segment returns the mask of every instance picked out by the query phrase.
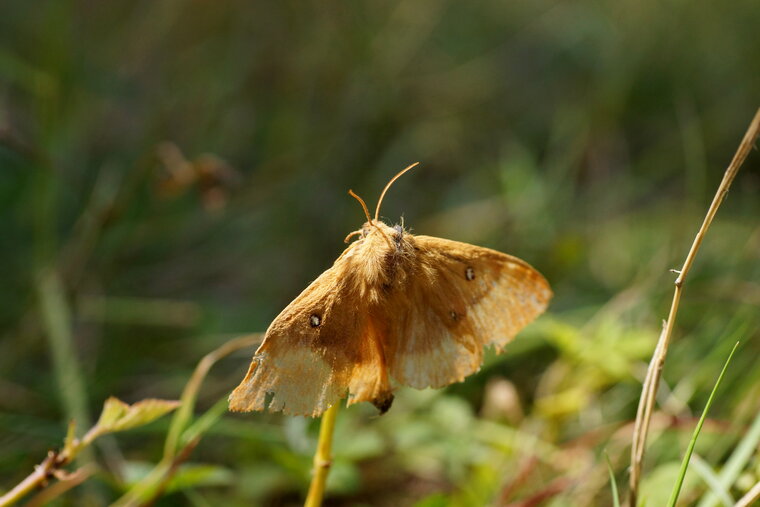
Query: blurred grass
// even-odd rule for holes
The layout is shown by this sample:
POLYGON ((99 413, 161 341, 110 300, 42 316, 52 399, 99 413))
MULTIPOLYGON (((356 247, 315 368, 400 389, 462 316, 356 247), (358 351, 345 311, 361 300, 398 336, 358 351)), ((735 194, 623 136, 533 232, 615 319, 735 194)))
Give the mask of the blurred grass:
MULTIPOLYGON (((336 465, 328 485, 335 505, 503 505, 544 494, 549 505, 610 505, 609 473, 601 452, 607 448, 618 482, 623 485, 633 416, 644 370, 671 294, 669 270, 684 257, 717 183, 757 104, 760 75, 757 3, 553 2, 355 2, 348 4, 170 2, 5 2, 0 17, 0 455, 0 474, 8 488, 63 437, 70 409, 64 393, 87 391, 83 411, 93 411, 111 394, 131 402, 147 397, 177 398, 200 358, 235 336, 264 330, 271 319, 342 251, 342 238, 362 222, 362 211, 345 192, 351 187, 371 204, 390 175, 414 160, 423 164, 399 182, 385 200, 383 215, 394 222, 402 215, 414 231, 498 248, 528 260, 547 276, 557 294, 549 314, 465 383, 439 392, 400 390, 393 411, 378 419, 370 406, 342 411, 336 435, 336 465), (60 304, 70 309, 70 323, 53 323, 55 333, 69 332, 85 388, 56 376, 36 285, 41 265, 60 277, 60 304)), ((739 339, 743 343, 694 450, 719 474, 758 416, 759 382, 760 229, 758 225, 760 174, 755 153, 738 176, 693 270, 665 372, 645 472, 650 500, 670 491, 672 473, 729 348, 739 339)), ((187 465, 214 465, 216 484, 170 491, 160 504, 297 505, 306 486, 317 427, 314 422, 259 414, 225 416, 208 430, 187 465)), ((112 477, 135 477, 160 458, 167 428, 153 426, 121 437, 117 448, 103 450, 112 477)), ((252 349, 222 360, 199 391, 198 410, 205 412, 241 380, 252 349)), ((752 448, 724 486, 738 499, 740 473, 760 478, 752 448)), ((100 477, 102 494, 114 499, 122 493, 119 480, 100 477)), ((707 487, 687 480, 682 496, 693 502, 707 487)), ((79 505, 76 489, 67 502, 79 505)))

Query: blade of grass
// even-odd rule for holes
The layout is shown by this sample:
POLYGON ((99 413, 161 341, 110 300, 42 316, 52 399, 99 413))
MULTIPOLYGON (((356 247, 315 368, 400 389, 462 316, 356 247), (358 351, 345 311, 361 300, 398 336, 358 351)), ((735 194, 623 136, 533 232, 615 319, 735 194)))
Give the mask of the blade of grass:
POLYGON ((611 493, 613 497, 613 507, 620 507, 620 503, 618 491, 613 469, 607 453, 605 451, 605 458, 609 474, 610 480, 611 489, 611 493))
POLYGON ((671 493, 668 507, 674 507, 678 498, 696 442, 706 417, 715 395, 733 356, 740 342, 737 342, 728 357, 710 395, 690 441, 681 465, 678 478, 671 493))
POLYGON ((75 420, 79 428, 88 428, 91 423, 87 406, 87 398, 84 377, 75 350, 71 325, 71 315, 63 286, 59 277, 55 270, 48 268, 39 273, 37 279, 37 289, 39 300, 40 310, 52 353, 53 365, 56 381, 67 418, 75 420))

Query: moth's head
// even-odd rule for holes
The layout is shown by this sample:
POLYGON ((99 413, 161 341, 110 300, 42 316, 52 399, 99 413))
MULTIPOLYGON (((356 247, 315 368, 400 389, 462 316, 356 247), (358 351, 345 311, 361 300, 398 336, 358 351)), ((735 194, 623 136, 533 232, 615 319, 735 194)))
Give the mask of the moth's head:
POLYGON ((360 233, 361 237, 365 238, 372 234, 395 234, 402 233, 403 229, 401 225, 396 225, 391 227, 381 221, 368 221, 363 224, 360 233))
POLYGON ((367 220, 362 226, 360 230, 360 235, 362 239, 365 238, 374 230, 371 222, 367 220))
POLYGON ((392 238, 396 239, 396 236, 400 237, 403 233, 402 227, 398 225, 391 227, 380 221, 371 220, 364 223, 360 229, 352 232, 344 239, 347 244, 351 238, 358 235, 360 239, 363 239, 374 236, 379 236, 387 238, 392 238))
POLYGON ((397 236, 403 235, 404 230, 401 225, 395 225, 392 227, 380 221, 374 221, 370 222, 365 222, 362 226, 360 233, 361 238, 365 238, 373 234, 388 236, 395 238, 397 236))

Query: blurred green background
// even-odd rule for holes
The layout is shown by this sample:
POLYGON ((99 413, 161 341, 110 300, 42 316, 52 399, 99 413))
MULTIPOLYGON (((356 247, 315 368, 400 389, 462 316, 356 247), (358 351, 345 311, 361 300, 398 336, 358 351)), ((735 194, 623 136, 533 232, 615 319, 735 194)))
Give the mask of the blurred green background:
MULTIPOLYGON (((113 394, 130 403, 147 397, 178 398, 200 357, 238 335, 265 330, 272 318, 342 252, 344 236, 365 221, 349 187, 373 204, 387 180, 412 161, 422 165, 397 182, 384 202, 383 216, 414 231, 496 248, 526 259, 546 275, 556 294, 549 312, 466 382, 435 392, 400 388, 392 411, 378 419, 372 406, 355 406, 339 414, 329 505, 610 505, 606 453, 624 490, 631 429, 644 372, 672 295, 673 268, 680 267, 725 168, 758 105, 760 86, 760 5, 755 1, 486 2, 299 2, 121 1, 3 1, 0 10, 0 486, 9 489, 62 440, 69 417, 94 419, 104 399, 113 394)), ((727 490, 736 499, 760 476, 760 461, 747 431, 760 408, 760 223, 760 159, 755 152, 740 173, 702 248, 686 287, 673 346, 667 361, 645 467, 643 495, 651 505, 663 505, 690 433, 731 346, 742 341, 696 449, 702 463, 690 471, 682 498, 692 504, 708 489, 704 481, 743 441, 751 450, 727 490)), ((308 482, 317 422, 271 414, 224 415, 211 426, 157 505, 298 505, 308 482)), ((100 442, 93 455, 102 469, 92 480, 61 497, 60 505, 101 505, 116 499, 160 459, 169 418, 100 442)), ((196 413, 204 413, 241 381, 254 347, 220 361, 201 387, 196 413)))

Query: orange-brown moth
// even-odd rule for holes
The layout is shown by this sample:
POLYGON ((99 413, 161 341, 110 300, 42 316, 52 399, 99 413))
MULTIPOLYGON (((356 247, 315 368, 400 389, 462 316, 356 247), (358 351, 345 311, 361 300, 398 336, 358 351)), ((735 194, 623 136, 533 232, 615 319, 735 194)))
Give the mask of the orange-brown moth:
POLYGON ((499 352, 520 330, 544 311, 553 293, 541 273, 522 260, 497 251, 450 240, 409 234, 401 225, 390 227, 378 219, 382 199, 393 182, 416 164, 398 173, 385 187, 378 202, 374 220, 362 199, 348 191, 361 202, 368 222, 347 237, 360 236, 338 258, 330 269, 324 272, 281 312, 269 327, 242 383, 230 394, 229 405, 232 411, 271 410, 293 415, 318 416, 347 395, 348 405, 369 400, 383 413, 390 408, 396 383, 417 388, 438 388, 460 381, 480 368, 485 346, 493 345, 499 352))

